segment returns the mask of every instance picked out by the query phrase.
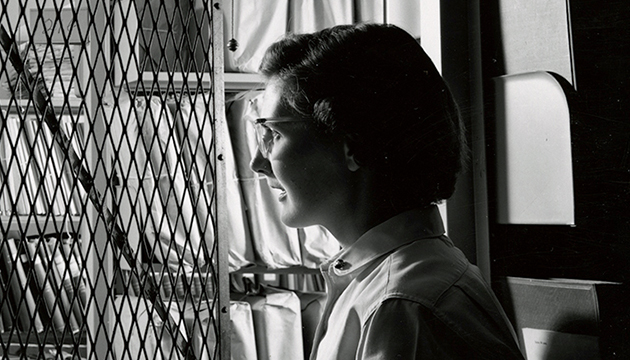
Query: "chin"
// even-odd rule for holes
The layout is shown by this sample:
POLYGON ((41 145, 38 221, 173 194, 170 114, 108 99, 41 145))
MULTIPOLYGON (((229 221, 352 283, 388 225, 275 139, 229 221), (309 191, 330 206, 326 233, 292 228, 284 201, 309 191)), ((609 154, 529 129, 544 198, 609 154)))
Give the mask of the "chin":
POLYGON ((302 212, 294 211, 283 211, 281 215, 281 220, 286 226, 294 228, 302 228, 314 225, 316 224, 311 218, 302 212))
POLYGON ((302 221, 298 218, 297 218, 290 216, 282 216, 281 219, 284 225, 285 225, 292 228, 301 228, 306 227, 311 225, 306 222, 302 221))

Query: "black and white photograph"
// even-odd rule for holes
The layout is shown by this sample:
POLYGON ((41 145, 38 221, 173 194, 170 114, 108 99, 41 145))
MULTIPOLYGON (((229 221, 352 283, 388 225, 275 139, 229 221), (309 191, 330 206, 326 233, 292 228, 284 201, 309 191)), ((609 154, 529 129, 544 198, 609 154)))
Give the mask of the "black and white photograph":
POLYGON ((0 0, 0 359, 83 360, 428 360, 603 360, 630 359, 630 2, 622 0, 7 0, 0 0))

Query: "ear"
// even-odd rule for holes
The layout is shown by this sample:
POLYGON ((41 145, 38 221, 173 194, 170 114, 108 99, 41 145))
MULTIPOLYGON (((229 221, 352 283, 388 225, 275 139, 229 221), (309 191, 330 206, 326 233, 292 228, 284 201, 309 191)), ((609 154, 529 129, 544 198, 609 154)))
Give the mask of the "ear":
POLYGON ((349 170, 353 172, 357 171, 360 167, 359 163, 356 161, 354 152, 353 151, 350 146, 348 141, 344 141, 344 152, 347 166, 349 170))

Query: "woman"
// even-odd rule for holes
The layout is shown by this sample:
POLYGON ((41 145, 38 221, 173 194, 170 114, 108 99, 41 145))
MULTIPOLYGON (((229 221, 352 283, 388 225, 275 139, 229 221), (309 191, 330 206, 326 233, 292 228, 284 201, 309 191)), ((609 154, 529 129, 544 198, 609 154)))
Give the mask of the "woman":
POLYGON ((278 190, 282 221, 288 226, 301 227, 318 224, 327 228, 340 242, 343 250, 321 266, 328 290, 327 304, 317 331, 311 359, 522 359, 513 330, 496 299, 478 271, 446 236, 436 204, 452 196, 465 149, 463 130, 456 106, 445 83, 424 51, 409 34, 392 25, 364 25, 340 26, 312 34, 289 36, 271 46, 264 57, 260 71, 267 81, 260 118, 255 121, 259 149, 251 164, 253 170, 266 176, 271 187, 278 190))

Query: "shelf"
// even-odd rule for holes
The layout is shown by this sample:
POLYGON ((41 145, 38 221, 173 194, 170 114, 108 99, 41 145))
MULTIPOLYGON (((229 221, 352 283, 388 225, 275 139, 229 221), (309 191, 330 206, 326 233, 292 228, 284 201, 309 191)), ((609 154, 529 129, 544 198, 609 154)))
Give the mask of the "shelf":
MULTIPOLYGON (((36 112, 35 107, 36 106, 31 100, 25 99, 4 99, 0 99, 0 107, 4 110, 10 113, 22 113, 33 114, 36 112)), ((76 98, 62 99, 64 98, 52 98, 52 103, 56 113, 70 114, 68 113, 78 114, 83 103, 82 99, 76 98)))
POLYGON ((302 266, 296 266, 284 268, 274 269, 270 269, 263 266, 250 266, 231 272, 233 274, 320 274, 320 269, 309 268, 302 266))
MULTIPOLYGON (((127 89, 128 93, 166 93, 187 91, 191 92, 204 91, 209 91, 212 87, 212 78, 210 74, 203 74, 200 79, 199 76, 181 73, 173 73, 161 72, 156 74, 144 72, 141 79, 128 82, 127 89)), ((224 89, 228 92, 237 92, 251 90, 258 90, 264 88, 264 81, 261 75, 253 73, 224 73, 224 89)))
POLYGON ((4 359, 6 355, 9 359, 14 358, 40 358, 44 349, 50 349, 52 353, 61 350, 67 353, 74 354, 83 359, 87 358, 87 354, 86 335, 84 331, 79 334, 68 334, 62 335, 53 331, 36 334, 32 332, 27 333, 16 331, 7 330, 0 335, 3 344, 8 344, 6 349, 0 349, 0 356, 4 359))
POLYGON ((189 92, 198 92, 210 91, 212 88, 212 79, 211 74, 206 73, 200 76, 196 74, 172 73, 163 72, 157 73, 143 72, 141 79, 128 82, 127 91, 130 93, 164 93, 188 91, 189 92))
POLYGON ((28 215, 16 215, 12 216, 8 215, 2 215, 0 218, 2 225, 2 229, 14 234, 17 235, 22 231, 28 236, 54 233, 60 229, 68 231, 78 231, 81 218, 78 216, 70 216, 66 217, 50 215, 51 216, 43 215, 30 216, 28 215), (71 223, 68 227, 67 222, 71 223))
POLYGON ((224 73, 224 85, 225 91, 238 91, 255 90, 264 88, 264 83, 263 78, 259 74, 251 73, 224 73))
POLYGON ((35 340, 39 337, 43 341, 42 344, 56 345, 60 339, 62 344, 68 345, 76 343, 76 342, 85 343, 86 339, 85 331, 75 334, 67 333, 63 335, 53 330, 42 332, 36 335, 34 332, 26 332, 5 330, 5 333, 0 334, 0 336, 3 340, 5 344, 11 343, 12 344, 36 344, 35 340))

